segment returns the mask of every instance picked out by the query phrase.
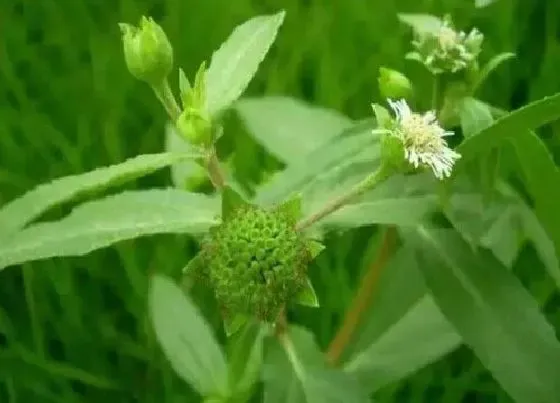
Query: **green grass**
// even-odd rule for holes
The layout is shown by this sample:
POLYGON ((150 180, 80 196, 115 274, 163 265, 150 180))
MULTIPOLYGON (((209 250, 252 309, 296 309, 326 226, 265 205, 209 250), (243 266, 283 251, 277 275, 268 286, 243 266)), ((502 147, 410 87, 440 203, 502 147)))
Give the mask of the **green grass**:
MULTIPOLYGON (((134 80, 126 70, 122 56, 117 21, 136 22, 141 14, 149 14, 162 23, 173 43, 177 62, 190 76, 237 24, 256 14, 287 10, 287 18, 275 45, 249 89, 248 94, 287 94, 339 110, 356 119, 370 114, 370 102, 378 98, 376 78, 379 65, 403 70, 420 82, 426 75, 419 67, 402 60, 409 40, 407 30, 398 24, 396 12, 452 12, 461 28, 475 23, 486 35, 484 58, 501 51, 516 51, 518 59, 499 68, 482 90, 483 98, 510 109, 560 90, 557 70, 560 60, 560 2, 552 0, 501 0, 487 9, 475 11, 468 0, 347 1, 289 0, 204 0, 37 1, 7 0, 0 3, 0 98, 4 101, 0 108, 0 205, 35 185, 60 176, 82 172, 141 153, 162 151, 165 117, 146 85, 134 80)), ((157 271, 176 276, 195 251, 195 243, 185 237, 163 236, 127 242, 82 258, 49 260, 12 268, 0 273, 0 402, 97 402, 103 399, 122 402, 174 402, 197 401, 186 385, 175 376, 157 347, 146 316, 146 294, 148 274, 157 271)), ((322 304, 321 311, 300 310, 294 318, 312 329, 323 347, 329 342, 362 272, 375 252, 376 232, 370 228, 330 236, 327 252, 321 256, 311 274, 322 304)), ((465 347, 378 394, 380 402, 506 402, 510 401, 465 347)), ((276 165, 234 122, 227 132, 224 147, 236 149, 235 169, 242 182, 250 184, 259 179, 258 170, 276 165)), ((526 249, 516 264, 516 269, 542 305, 550 320, 560 330, 560 296, 550 280, 531 271, 532 250, 526 249)), ((543 134, 556 158, 560 157, 560 124, 549 126, 543 134)), ((168 171, 137 181, 136 186, 170 186, 168 171)))

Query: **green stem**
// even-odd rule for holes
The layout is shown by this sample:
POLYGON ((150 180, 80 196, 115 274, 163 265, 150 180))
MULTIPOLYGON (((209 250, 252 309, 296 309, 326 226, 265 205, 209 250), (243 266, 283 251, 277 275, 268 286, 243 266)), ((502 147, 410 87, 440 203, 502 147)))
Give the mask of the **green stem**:
POLYGON ((294 344, 289 336, 288 332, 285 332, 277 336, 280 342, 280 343, 284 349, 288 358, 291 363, 295 373, 301 380, 304 376, 304 371, 303 366, 298 357, 294 344))
POLYGON ((355 198, 372 189, 378 184, 388 178, 389 174, 389 171, 383 164, 373 173, 369 175, 346 193, 333 200, 327 204, 320 210, 298 223, 296 229, 301 231, 308 228, 318 221, 331 214, 350 202, 355 198))
POLYGON ((432 95, 431 104, 432 110, 436 111, 438 110, 439 96, 440 84, 440 80, 438 75, 434 75, 433 78, 432 95))
POLYGON ((159 101, 161 102, 172 121, 175 122, 179 117, 181 113, 181 109, 174 96, 172 92, 167 79, 160 85, 155 85, 152 87, 155 94, 159 101))

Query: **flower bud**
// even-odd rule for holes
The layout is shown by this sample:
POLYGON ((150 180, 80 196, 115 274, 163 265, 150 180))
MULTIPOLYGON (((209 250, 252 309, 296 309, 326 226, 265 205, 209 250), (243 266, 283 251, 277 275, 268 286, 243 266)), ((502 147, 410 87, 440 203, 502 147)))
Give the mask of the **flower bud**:
POLYGON ((395 70, 390 69, 380 66, 378 80, 380 95, 385 98, 409 98, 412 94, 412 84, 405 75, 395 70))
POLYGON ((173 50, 171 44, 162 28, 150 18, 142 17, 138 27, 123 23, 119 24, 122 34, 123 45, 125 61, 130 72, 135 78, 146 82, 151 85, 160 85, 168 77, 173 65, 173 50))
POLYGON ((212 138, 212 126, 210 121, 198 111, 194 109, 186 109, 180 115, 176 122, 177 129, 179 134, 192 145, 203 146, 207 146, 211 144, 212 138))

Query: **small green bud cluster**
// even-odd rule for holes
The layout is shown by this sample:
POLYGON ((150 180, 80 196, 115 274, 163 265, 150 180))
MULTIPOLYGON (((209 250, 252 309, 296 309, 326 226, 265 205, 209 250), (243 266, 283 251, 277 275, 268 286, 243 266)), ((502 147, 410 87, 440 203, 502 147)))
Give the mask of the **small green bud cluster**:
POLYGON ((144 81, 153 86, 159 86, 166 80, 172 69, 173 65, 173 51, 172 46, 161 26, 154 22, 152 18, 142 17, 138 27, 123 23, 119 24, 123 38, 123 45, 126 64, 131 74, 138 79, 144 81))
POLYGON ((456 31, 449 16, 446 16, 438 30, 432 31, 418 32, 415 39, 412 43, 415 50, 407 55, 408 58, 417 60, 423 63, 432 73, 437 74, 448 72, 455 73, 475 65, 480 52, 483 39, 483 35, 475 28, 468 33, 456 31))
POLYGON ((183 109, 181 114, 177 120, 176 124, 180 134, 188 141, 192 144, 200 146, 207 146, 211 144, 212 140, 212 127, 211 120, 206 110, 206 74, 205 63, 202 63, 195 77, 194 84, 192 87, 183 71, 180 69, 179 84, 183 109))
POLYGON ((241 314, 253 316, 266 321, 273 321, 284 305, 292 299, 305 287, 307 267, 312 257, 305 241, 295 228, 295 219, 279 208, 268 211, 258 207, 249 205, 240 207, 219 226, 213 229, 202 245, 201 260, 205 273, 226 316, 241 314))
POLYGON ((160 100, 164 105, 172 118, 180 135, 192 145, 208 148, 212 145, 212 122, 207 112, 206 103, 206 71, 204 62, 199 68, 192 87, 182 69, 179 76, 182 107, 180 111, 168 83, 168 77, 173 67, 173 51, 172 46, 161 26, 154 22, 152 18, 142 17, 138 27, 123 23, 119 24, 121 30, 125 60, 129 71, 134 77, 151 85, 160 100))

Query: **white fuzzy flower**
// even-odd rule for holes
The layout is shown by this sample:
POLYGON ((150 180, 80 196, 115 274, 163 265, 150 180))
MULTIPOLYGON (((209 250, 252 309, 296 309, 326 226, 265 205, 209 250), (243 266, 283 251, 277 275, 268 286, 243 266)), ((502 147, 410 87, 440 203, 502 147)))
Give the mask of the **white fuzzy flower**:
POLYGON ((453 132, 447 131, 440 127, 434 112, 430 111, 422 115, 411 111, 411 110, 404 99, 393 101, 389 99, 388 102, 396 116, 396 127, 391 131, 391 135, 397 138, 402 142, 404 149, 404 156, 406 160, 416 168, 423 166, 431 168, 435 176, 439 179, 450 176, 455 162, 462 156, 448 147, 444 137, 455 134, 453 132))

